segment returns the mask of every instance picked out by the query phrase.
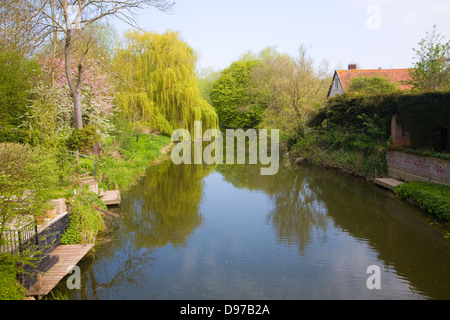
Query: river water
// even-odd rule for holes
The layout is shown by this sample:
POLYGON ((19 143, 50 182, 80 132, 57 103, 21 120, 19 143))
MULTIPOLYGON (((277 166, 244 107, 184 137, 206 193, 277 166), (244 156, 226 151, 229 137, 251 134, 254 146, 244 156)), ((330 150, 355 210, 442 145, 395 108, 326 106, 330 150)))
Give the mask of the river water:
POLYGON ((117 210, 123 218, 109 235, 110 241, 96 248, 94 253, 79 264, 82 272, 81 290, 68 290, 63 280, 55 290, 67 292, 70 299, 209 299, 272 299, 277 300, 300 299, 450 299, 450 239, 445 238, 449 227, 439 225, 434 219, 412 205, 395 199, 390 193, 366 181, 328 169, 283 163, 275 176, 261 176, 258 165, 175 165, 169 160, 149 169, 138 185, 122 195, 122 204, 117 210), (370 276, 372 284, 379 283, 380 289, 369 289, 367 283, 370 276), (368 273, 368 266, 378 266, 379 273, 368 273))

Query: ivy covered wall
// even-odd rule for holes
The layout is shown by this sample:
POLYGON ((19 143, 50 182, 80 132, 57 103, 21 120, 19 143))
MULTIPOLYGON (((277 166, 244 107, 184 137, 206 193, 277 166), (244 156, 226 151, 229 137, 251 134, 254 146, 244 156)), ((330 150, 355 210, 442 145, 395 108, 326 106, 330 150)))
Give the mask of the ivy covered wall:
POLYGON ((403 125, 405 131, 409 133, 411 143, 410 147, 417 149, 431 149, 438 152, 450 152, 450 92, 427 92, 425 93, 399 93, 375 95, 341 95, 329 100, 325 108, 310 121, 309 125, 313 127, 324 126, 331 124, 345 128, 364 129, 364 119, 360 116, 365 115, 371 118, 376 115, 382 118, 386 124, 386 141, 391 136, 391 118, 396 114, 397 121, 403 125))

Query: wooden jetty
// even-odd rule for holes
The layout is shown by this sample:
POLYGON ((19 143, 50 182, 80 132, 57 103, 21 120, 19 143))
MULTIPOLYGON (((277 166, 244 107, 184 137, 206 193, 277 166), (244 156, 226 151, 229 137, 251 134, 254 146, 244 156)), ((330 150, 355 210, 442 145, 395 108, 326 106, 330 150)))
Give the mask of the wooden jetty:
POLYGON ((403 184, 403 182, 397 180, 392 178, 377 178, 373 180, 375 183, 388 189, 392 190, 397 186, 403 184))
POLYGON ((98 195, 101 200, 108 206, 118 205, 121 203, 121 199, 120 192, 116 185, 116 190, 112 190, 104 191, 103 190, 98 188, 98 184, 94 177, 88 175, 82 178, 81 181, 83 185, 88 185, 90 190, 98 195))
POLYGON ((94 244, 88 244, 84 245, 60 245, 50 254, 59 258, 59 260, 52 268, 42 275, 38 276, 38 280, 28 291, 28 296, 36 296, 39 298, 48 294, 78 263, 92 248, 94 244))
POLYGON ((112 190, 108 191, 104 191, 104 194, 99 198, 108 206, 115 205, 119 205, 121 202, 121 198, 119 190, 112 190))

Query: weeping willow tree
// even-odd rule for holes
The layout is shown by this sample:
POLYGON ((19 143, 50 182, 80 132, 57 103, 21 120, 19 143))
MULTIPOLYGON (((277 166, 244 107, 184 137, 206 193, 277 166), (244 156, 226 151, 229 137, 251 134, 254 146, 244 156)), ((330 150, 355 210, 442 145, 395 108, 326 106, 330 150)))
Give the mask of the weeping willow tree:
POLYGON ((182 128, 187 129, 193 132, 194 121, 202 121, 204 130, 218 127, 218 118, 213 107, 201 97, 195 73, 196 55, 193 49, 185 42, 180 39, 179 33, 171 31, 162 34, 137 31, 126 33, 127 44, 124 49, 119 50, 114 63, 120 82, 117 94, 117 103, 122 115, 126 120, 143 123, 152 129, 170 135, 175 129, 182 128))

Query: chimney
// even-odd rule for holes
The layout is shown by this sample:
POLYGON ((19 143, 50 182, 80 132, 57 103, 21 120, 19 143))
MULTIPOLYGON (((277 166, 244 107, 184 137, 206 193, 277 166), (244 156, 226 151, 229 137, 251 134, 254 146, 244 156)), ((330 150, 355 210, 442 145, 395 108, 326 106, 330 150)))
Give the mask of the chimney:
POLYGON ((348 66, 348 70, 356 70, 356 64, 349 64, 348 66))

